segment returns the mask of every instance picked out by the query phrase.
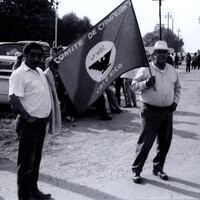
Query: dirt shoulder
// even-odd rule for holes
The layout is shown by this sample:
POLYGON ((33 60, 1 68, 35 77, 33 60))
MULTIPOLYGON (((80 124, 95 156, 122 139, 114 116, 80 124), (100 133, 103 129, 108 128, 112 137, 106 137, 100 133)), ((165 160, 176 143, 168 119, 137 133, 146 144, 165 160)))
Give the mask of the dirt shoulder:
MULTIPOLYGON (((131 176, 131 165, 134 159, 136 143, 139 135, 140 120, 139 122, 139 108, 122 108, 124 113, 118 114, 112 114, 114 120, 108 121, 100 121, 98 115, 90 113, 83 117, 76 118, 75 122, 71 124, 64 122, 61 131, 57 132, 53 135, 47 135, 45 140, 43 156, 40 173, 40 186, 43 191, 50 192, 54 200, 87 200, 91 199, 100 200, 106 199, 110 200, 157 199, 200 199, 200 173, 199 169, 200 147, 199 143, 200 137, 200 70, 192 70, 190 74, 185 74, 185 66, 182 65, 178 70, 182 87, 182 91, 180 103, 174 115, 174 132, 172 144, 166 162, 165 170, 169 176, 169 181, 163 181, 152 175, 152 160, 155 154, 155 146, 153 146, 141 175, 144 181, 140 185, 132 183, 131 176)), ((0 126, 1 130, 0 143, 0 200, 13 200, 17 199, 16 190, 16 166, 18 143, 15 132, 15 127, 11 113, 10 116, 1 111, 0 116, 0 126)))

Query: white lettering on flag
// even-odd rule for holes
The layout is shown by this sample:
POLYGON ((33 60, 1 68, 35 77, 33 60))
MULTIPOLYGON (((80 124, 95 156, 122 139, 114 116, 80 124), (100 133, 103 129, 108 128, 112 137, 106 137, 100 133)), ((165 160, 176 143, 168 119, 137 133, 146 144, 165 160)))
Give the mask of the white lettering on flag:
POLYGON ((86 34, 70 45, 63 52, 52 60, 59 65, 58 71, 62 81, 78 113, 82 113, 95 101, 116 78, 127 71, 141 66, 145 67, 149 66, 137 21, 131 1, 132 0, 126 0, 92 28, 86 34))

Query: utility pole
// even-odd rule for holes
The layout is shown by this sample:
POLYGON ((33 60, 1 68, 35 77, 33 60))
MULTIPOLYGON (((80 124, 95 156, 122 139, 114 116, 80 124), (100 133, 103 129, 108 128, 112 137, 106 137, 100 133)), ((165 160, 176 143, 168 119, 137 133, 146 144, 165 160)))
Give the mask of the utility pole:
POLYGON ((169 13, 168 11, 167 17, 168 21, 167 26, 167 43, 168 45, 169 32, 169 13))
POLYGON ((167 18, 167 42, 168 44, 169 32, 169 19, 172 18, 172 33, 173 31, 173 22, 172 13, 171 12, 167 12, 167 15, 166 13, 165 18, 167 18))
POLYGON ((178 41, 179 39, 180 28, 177 29, 178 35, 178 41))
MULTIPOLYGON (((160 30, 160 40, 162 40, 162 29, 161 16, 161 10, 162 0, 159 0, 159 23, 160 27, 159 32, 160 30)), ((158 0, 151 0, 154 1, 158 1, 158 0)))
POLYGON ((160 40, 162 40, 162 35, 161 22, 161 4, 162 0, 159 0, 159 17, 160 31, 160 40))
POLYGON ((55 37, 54 46, 57 47, 57 42, 58 28, 58 7, 59 3, 58 0, 56 0, 55 5, 55 37))

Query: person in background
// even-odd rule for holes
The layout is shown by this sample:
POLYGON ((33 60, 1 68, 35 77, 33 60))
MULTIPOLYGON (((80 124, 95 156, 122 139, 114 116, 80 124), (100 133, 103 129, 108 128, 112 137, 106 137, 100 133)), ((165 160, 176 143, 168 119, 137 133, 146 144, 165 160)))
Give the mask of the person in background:
POLYGON ((192 69, 196 69, 197 63, 197 53, 195 52, 192 58, 192 69))
POLYGON ((94 102, 94 105, 98 114, 99 114, 101 120, 106 120, 104 121, 112 120, 112 117, 108 115, 108 113, 106 107, 105 99, 104 94, 101 94, 98 99, 94 102))
POLYGON ((72 101, 71 100, 69 95, 66 90, 62 81, 59 75, 57 75, 56 80, 56 85, 58 96, 60 103, 62 119, 64 121, 66 121, 70 123, 74 122, 77 115, 78 115, 72 101))
POLYGON ((151 62, 152 62, 153 58, 153 56, 154 55, 150 54, 148 56, 148 61, 151 62))
POLYGON ((21 126, 18 128, 19 139, 20 137, 19 145, 17 167, 17 176, 18 196, 19 200, 48 199, 50 200, 51 194, 45 194, 39 190, 38 185, 39 171, 42 154, 43 145, 46 132, 46 125, 51 117, 51 132, 56 127, 60 128, 61 124, 61 119, 58 99, 56 93, 54 79, 50 69, 47 69, 44 73, 39 67, 43 53, 42 46, 36 43, 30 43, 25 46, 23 54, 24 54, 24 60, 18 68, 14 70, 9 79, 9 100, 15 113, 18 114, 17 120, 21 126))
POLYGON ((50 55, 47 59, 46 57, 45 64, 45 69, 49 68, 49 62, 57 55, 58 49, 56 47, 52 47, 50 50, 50 55))
POLYGON ((120 75, 115 81, 114 84, 115 82, 115 86, 116 96, 119 106, 121 106, 121 88, 122 90, 124 95, 125 101, 125 105, 126 103, 126 97, 124 88, 123 79, 120 75))
POLYGON ((179 64, 179 60, 178 53, 176 52, 174 60, 174 67, 178 69, 179 64))
MULTIPOLYGON (((65 120, 68 122, 74 122, 76 114, 77 114, 73 104, 70 99, 68 94, 67 93, 65 88, 59 75, 57 71, 53 71, 54 76, 56 85, 57 95, 58 93, 58 98, 60 102, 60 106, 62 119, 63 121, 65 120)), ((58 54, 63 51, 63 47, 59 46, 60 47, 52 47, 50 50, 50 57, 47 58, 45 62, 45 68, 46 70, 49 66, 50 61, 58 54)), ((55 66, 55 63, 54 64, 55 66)))
POLYGON ((121 75, 124 79, 123 85, 124 83, 124 88, 126 96, 126 104, 125 106, 126 108, 137 107, 136 95, 134 91, 131 88, 131 84, 134 77, 136 73, 136 70, 138 69, 135 69, 131 70, 121 75))
POLYGON ((17 59, 13 66, 12 71, 16 70, 21 64, 24 58, 24 57, 23 53, 19 52, 16 52, 15 56, 17 56, 17 59))
POLYGON ((75 121, 75 117, 77 116, 77 113, 75 108, 69 96, 70 95, 66 93, 66 107, 65 120, 71 123, 75 121))
POLYGON ((110 111, 113 113, 118 113, 118 114, 122 112, 122 110, 121 110, 116 97, 115 94, 116 94, 115 91, 114 84, 111 84, 105 91, 105 93, 107 97, 108 103, 110 107, 110 111))
POLYGON ((171 55, 170 54, 169 52, 168 55, 166 62, 167 63, 173 66, 174 66, 173 59, 171 55))
POLYGON ((173 61, 173 65, 171 66, 174 66, 175 58, 175 57, 174 53, 171 53, 172 61, 173 61))
POLYGON ((58 53, 61 53, 63 51, 63 47, 61 45, 57 47, 58 51, 58 53))
POLYGON ((151 77, 147 67, 140 68, 134 78, 132 84, 132 90, 141 92, 141 122, 140 135, 137 143, 136 152, 136 157, 132 165, 132 170, 133 174, 132 178, 135 183, 141 183, 141 178, 140 174, 142 171, 150 150, 156 138, 157 138, 157 150, 156 155, 153 160, 153 174, 164 180, 168 180, 167 174, 163 171, 166 158, 171 142, 172 138, 173 124, 173 112, 175 111, 180 98, 180 92, 181 86, 179 80, 178 75, 175 69, 172 65, 166 63, 167 58, 168 54, 168 47, 166 41, 157 41, 154 46, 153 58, 153 62, 150 63, 150 68, 152 75, 151 77))
POLYGON ((186 73, 189 72, 190 73, 191 60, 191 56, 189 52, 188 52, 185 58, 186 64, 186 73))
POLYGON ((197 66, 199 70, 200 68, 200 52, 198 50, 197 61, 197 66))

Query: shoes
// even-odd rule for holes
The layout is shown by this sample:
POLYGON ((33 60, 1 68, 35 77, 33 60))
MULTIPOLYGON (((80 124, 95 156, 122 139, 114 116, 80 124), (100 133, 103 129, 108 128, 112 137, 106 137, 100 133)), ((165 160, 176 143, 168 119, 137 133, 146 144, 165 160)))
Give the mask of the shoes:
POLYGON ((134 172, 132 178, 133 182, 136 183, 141 183, 141 178, 139 173, 134 172))
POLYGON ((71 116, 66 116, 65 120, 66 118, 66 122, 67 121, 71 123, 74 122, 75 118, 71 116))
POLYGON ((156 177, 157 175, 160 179, 164 180, 168 180, 168 178, 167 174, 162 171, 163 170, 157 171, 153 170, 153 173, 156 177))
POLYGON ((134 105, 133 103, 133 107, 137 107, 137 106, 136 102, 134 105))
POLYGON ((120 113, 124 112, 120 109, 118 109, 118 112, 120 113))
POLYGON ((115 113, 119 114, 119 111, 116 109, 110 111, 113 113, 115 113))
POLYGON ((119 114, 124 111, 120 110, 122 109, 115 109, 110 111, 113 113, 115 113, 119 114))
POLYGON ((101 119, 102 120, 108 121, 113 119, 113 118, 107 115, 106 116, 102 116, 101 119))
POLYGON ((123 107, 125 108, 132 108, 132 105, 127 105, 125 106, 123 107))
POLYGON ((45 194, 40 191, 39 191, 35 193, 32 193, 33 200, 34 199, 36 199, 41 200, 39 199, 47 200, 51 198, 51 194, 45 194))

